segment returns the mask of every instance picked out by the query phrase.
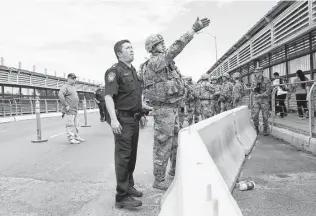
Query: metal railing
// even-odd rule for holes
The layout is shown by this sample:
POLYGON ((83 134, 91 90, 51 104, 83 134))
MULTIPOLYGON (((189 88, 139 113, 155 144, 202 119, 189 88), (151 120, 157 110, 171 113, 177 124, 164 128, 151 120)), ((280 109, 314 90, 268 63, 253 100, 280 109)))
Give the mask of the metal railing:
MULTIPOLYGON (((9 99, 0 99, 0 117, 11 116, 16 116, 28 114, 35 114, 35 103, 36 99, 28 99, 13 98, 9 99)), ((62 107, 60 101, 57 99, 39 99, 40 105, 40 112, 43 113, 60 112, 62 107)), ((94 100, 86 100, 86 103, 87 109, 94 109, 98 107, 94 100)), ((79 110, 83 110, 83 100, 80 100, 78 106, 79 110)))

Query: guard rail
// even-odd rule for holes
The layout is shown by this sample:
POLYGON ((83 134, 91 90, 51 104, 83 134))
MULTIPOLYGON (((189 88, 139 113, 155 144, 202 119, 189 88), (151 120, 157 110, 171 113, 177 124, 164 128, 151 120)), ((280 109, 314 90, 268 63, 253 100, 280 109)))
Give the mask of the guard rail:
MULTIPOLYGON (((11 116, 16 116, 28 114, 35 114, 35 103, 36 99, 27 99, 14 98, 10 99, 0 99, 0 117, 11 116)), ((40 103, 40 112, 43 113, 60 112, 61 110, 61 104, 59 100, 57 99, 38 99, 40 103)), ((86 103, 87 109, 94 109, 98 107, 94 100, 86 100, 86 103)), ((83 110, 83 100, 80 100, 78 106, 79 110, 83 110)))

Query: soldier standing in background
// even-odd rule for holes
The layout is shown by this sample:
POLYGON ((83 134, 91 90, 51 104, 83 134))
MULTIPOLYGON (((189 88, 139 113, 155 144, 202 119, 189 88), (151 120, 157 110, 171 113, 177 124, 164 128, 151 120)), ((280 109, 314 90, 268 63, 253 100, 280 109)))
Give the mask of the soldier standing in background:
POLYGON ((235 82, 233 88, 232 95, 233 93, 233 108, 235 108, 242 105, 242 98, 244 95, 244 86, 242 82, 241 81, 241 76, 239 72, 235 72, 232 77, 235 82))
POLYGON ((198 103, 197 99, 199 98, 195 97, 194 90, 194 84, 192 80, 192 76, 188 77, 187 86, 187 90, 186 105, 188 116, 187 118, 188 120, 189 125, 192 125, 193 123, 193 116, 199 116, 200 114, 197 107, 198 103))
POLYGON ((252 88, 253 96, 252 117, 256 132, 259 133, 259 114, 260 110, 262 111, 263 123, 264 128, 263 132, 265 136, 269 135, 268 128, 269 106, 269 98, 272 92, 272 88, 269 79, 263 76, 263 70, 260 66, 254 70, 255 75, 253 84, 251 90, 252 88))
POLYGON ((98 88, 95 93, 95 97, 94 99, 98 105, 100 114, 100 121, 102 122, 106 121, 106 106, 105 101, 104 86, 103 88, 101 84, 98 87, 98 88))
POLYGON ((201 107, 201 112, 202 120, 206 119, 212 116, 213 116, 213 112, 211 108, 211 96, 212 98, 211 92, 209 88, 210 84, 208 79, 208 75, 207 74, 203 74, 201 78, 200 91, 200 98, 199 96, 201 107))
POLYGON ((220 110, 218 105, 218 101, 220 94, 220 88, 216 83, 216 78, 215 76, 211 76, 210 79, 210 83, 209 90, 211 93, 211 98, 210 107, 212 111, 213 116, 219 113, 220 110))
POLYGON ((169 174, 174 176, 176 167, 176 156, 178 141, 177 137, 179 130, 179 119, 178 112, 179 102, 183 99, 184 91, 184 84, 182 81, 180 72, 175 66, 174 59, 185 47, 193 38, 194 34, 209 25, 210 21, 205 18, 201 20, 197 19, 192 28, 179 39, 174 42, 167 50, 165 47, 163 38, 160 34, 150 36, 146 39, 145 46, 146 49, 151 55, 150 59, 144 63, 143 68, 144 95, 150 101, 150 105, 153 106, 154 126, 154 172, 155 180, 153 184, 154 189, 166 190, 170 186, 165 181, 165 174, 170 154, 172 154, 171 167, 169 174))
POLYGON ((223 84, 221 88, 221 94, 219 99, 221 102, 221 112, 227 111, 231 109, 232 109, 233 105, 232 104, 232 94, 233 86, 231 82, 229 80, 230 77, 228 73, 224 73, 222 76, 223 82, 223 84))
POLYGON ((201 86, 201 80, 199 80, 193 85, 194 97, 196 98, 196 102, 195 106, 196 108, 196 112, 194 118, 195 123, 198 123, 200 120, 201 110, 201 106, 200 95, 201 89, 200 84, 201 86))
MULTIPOLYGON (((221 91, 222 91, 222 87, 223 81, 222 76, 220 76, 217 78, 217 82, 216 83, 220 90, 221 91)), ((218 111, 217 113, 219 113, 217 114, 221 113, 221 101, 219 96, 218 103, 218 107, 217 105, 218 111)))

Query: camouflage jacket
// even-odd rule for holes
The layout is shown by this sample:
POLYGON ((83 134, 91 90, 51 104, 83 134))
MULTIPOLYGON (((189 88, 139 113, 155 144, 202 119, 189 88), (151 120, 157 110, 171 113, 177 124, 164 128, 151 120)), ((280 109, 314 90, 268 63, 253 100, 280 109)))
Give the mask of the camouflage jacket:
POLYGON ((195 99, 196 97, 194 91, 194 84, 192 83, 187 83, 187 92, 186 99, 187 101, 191 101, 195 99))
POLYGON ((208 100, 212 99, 212 94, 210 90, 210 82, 209 84, 208 80, 202 80, 200 86, 200 93, 199 98, 203 100, 208 100))
POLYGON ((221 87, 221 96, 225 97, 225 99, 231 100, 232 98, 233 84, 231 82, 227 81, 223 83, 221 87))
POLYGON ((240 100, 245 94, 244 86, 243 83, 239 82, 236 82, 233 87, 232 93, 233 97, 234 100, 238 99, 240 100))
POLYGON ((150 58, 143 66, 142 72, 144 88, 144 95, 153 105, 156 103, 175 103, 182 99, 184 95, 185 91, 184 81, 183 80, 180 73, 173 60, 185 47, 193 38, 193 35, 186 33, 181 38, 177 40, 163 53, 156 53, 152 54, 150 58))
POLYGON ((272 91, 271 83, 269 79, 265 77, 261 76, 263 77, 255 77, 252 85, 253 101, 259 101, 261 100, 268 101, 271 95, 272 91))
POLYGON ((207 90, 211 93, 211 99, 214 100, 218 100, 221 92, 220 86, 216 84, 210 84, 207 86, 207 90))

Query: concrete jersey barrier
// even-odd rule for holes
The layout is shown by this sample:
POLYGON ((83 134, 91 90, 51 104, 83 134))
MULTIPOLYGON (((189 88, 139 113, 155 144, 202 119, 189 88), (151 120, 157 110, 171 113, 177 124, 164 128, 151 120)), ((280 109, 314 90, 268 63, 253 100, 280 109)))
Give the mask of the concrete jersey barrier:
POLYGON ((177 160, 177 168, 175 177, 172 184, 164 196, 159 216, 190 216, 194 215, 203 216, 216 215, 224 216, 228 215, 233 216, 241 216, 242 214, 236 202, 232 196, 226 183, 213 160, 209 155, 208 150, 197 132, 190 132, 187 130, 179 132, 179 142, 177 160))
POLYGON ((257 138, 257 134, 250 120, 249 111, 248 107, 246 106, 240 106, 242 107, 235 108, 233 111, 234 115, 235 129, 237 135, 237 139, 240 141, 243 146, 245 153, 245 155, 249 155, 255 143, 257 138))
POLYGON ((215 116, 207 120, 209 123, 206 127, 201 128, 197 131, 206 147, 210 155, 214 161, 222 176, 226 182, 230 190, 232 191, 234 187, 241 168, 243 164, 245 157, 244 149, 239 141, 235 132, 234 119, 234 115, 233 111, 229 111, 222 113, 222 115, 215 116))

